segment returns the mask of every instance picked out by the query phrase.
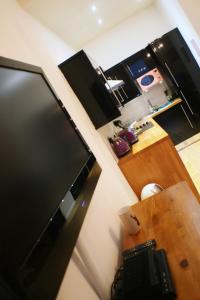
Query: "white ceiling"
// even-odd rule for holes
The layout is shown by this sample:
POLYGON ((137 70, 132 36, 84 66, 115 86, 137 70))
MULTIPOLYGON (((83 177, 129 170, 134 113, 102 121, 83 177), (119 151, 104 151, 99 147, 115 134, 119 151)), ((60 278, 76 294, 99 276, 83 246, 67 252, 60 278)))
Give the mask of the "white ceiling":
POLYGON ((130 16, 149 6, 155 0, 17 0, 23 8, 60 36, 70 45, 75 49, 81 49, 85 43, 94 38, 118 24, 130 16), (91 6, 96 5, 96 11, 92 13, 91 6), (98 19, 102 19, 102 24, 98 24, 98 19))

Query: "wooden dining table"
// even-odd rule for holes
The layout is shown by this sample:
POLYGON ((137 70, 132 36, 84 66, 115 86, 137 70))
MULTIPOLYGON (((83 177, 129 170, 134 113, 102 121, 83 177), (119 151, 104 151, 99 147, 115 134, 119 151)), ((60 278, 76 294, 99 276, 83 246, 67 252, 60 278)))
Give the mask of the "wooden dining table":
POLYGON ((186 182, 180 182, 168 188, 160 193, 155 195, 132 206, 132 210, 141 223, 141 229, 137 235, 129 235, 128 233, 124 233, 123 242, 123 250, 127 249, 151 239, 155 239, 157 244, 156 249, 165 249, 172 277, 175 287, 177 296, 176 300, 200 300, 200 205, 196 198, 190 189, 186 182))

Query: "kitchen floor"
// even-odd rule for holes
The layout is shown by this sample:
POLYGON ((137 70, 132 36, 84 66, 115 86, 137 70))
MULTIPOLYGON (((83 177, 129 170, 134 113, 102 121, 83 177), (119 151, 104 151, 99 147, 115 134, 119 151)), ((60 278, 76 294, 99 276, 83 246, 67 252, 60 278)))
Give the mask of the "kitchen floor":
POLYGON ((177 145, 176 148, 179 154, 189 173, 199 193, 200 193, 200 133, 199 133, 187 140, 177 145))

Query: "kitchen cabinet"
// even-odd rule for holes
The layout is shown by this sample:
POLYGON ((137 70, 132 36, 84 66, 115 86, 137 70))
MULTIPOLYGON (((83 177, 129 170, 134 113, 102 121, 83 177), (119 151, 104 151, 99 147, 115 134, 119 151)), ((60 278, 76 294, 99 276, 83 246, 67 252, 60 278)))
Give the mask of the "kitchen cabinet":
POLYGON ((123 101, 123 103, 126 103, 135 98, 141 95, 141 94, 136 85, 129 71, 126 66, 122 63, 120 63, 105 71, 106 78, 123 80, 125 84, 120 88, 118 90, 119 96, 122 97, 123 101))
POLYGON ((151 56, 148 49, 143 49, 141 50, 129 57, 123 61, 124 66, 128 69, 131 74, 133 79, 135 80, 143 75, 149 71, 155 68, 156 68, 156 63, 154 59, 151 56))
POLYGON ((152 59, 152 58, 148 50, 149 49, 143 49, 130 56, 119 63, 113 66, 109 69, 105 71, 105 73, 107 77, 111 77, 113 79, 118 78, 116 79, 121 79, 126 83, 123 87, 124 91, 122 89, 118 91, 122 94, 122 95, 124 99, 124 103, 125 103, 141 95, 140 89, 136 83, 136 79, 138 78, 147 72, 155 68, 156 67, 156 63, 154 59, 152 59))
POLYGON ((70 85, 82 104, 88 114, 96 129, 97 129, 111 121, 116 118, 120 116, 121 114, 117 105, 119 105, 116 100, 108 90, 105 86, 105 83, 102 77, 98 75, 87 56, 83 50, 82 50, 58 66, 62 72, 70 85))
POLYGON ((177 28, 165 34, 160 38, 151 43, 147 48, 147 49, 160 67, 161 67, 173 84, 173 86, 176 90, 185 103, 188 109, 199 124, 200 120, 200 71, 199 67, 190 50, 178 29, 177 28))
POLYGON ((160 114, 152 118, 169 134, 169 135, 174 144, 176 145, 189 138, 194 135, 200 131, 200 129, 199 125, 196 120, 190 112, 187 107, 183 100, 182 102, 160 114))

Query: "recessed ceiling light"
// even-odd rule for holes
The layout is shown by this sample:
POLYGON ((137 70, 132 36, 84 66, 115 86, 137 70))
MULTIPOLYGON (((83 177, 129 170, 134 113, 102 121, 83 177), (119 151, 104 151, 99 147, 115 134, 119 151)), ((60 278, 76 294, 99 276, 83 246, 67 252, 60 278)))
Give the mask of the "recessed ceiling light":
POLYGON ((94 3, 91 7, 91 11, 94 12, 97 10, 96 4, 95 6, 94 3))
POLYGON ((101 25, 103 21, 102 20, 100 17, 97 21, 99 25, 101 25))

